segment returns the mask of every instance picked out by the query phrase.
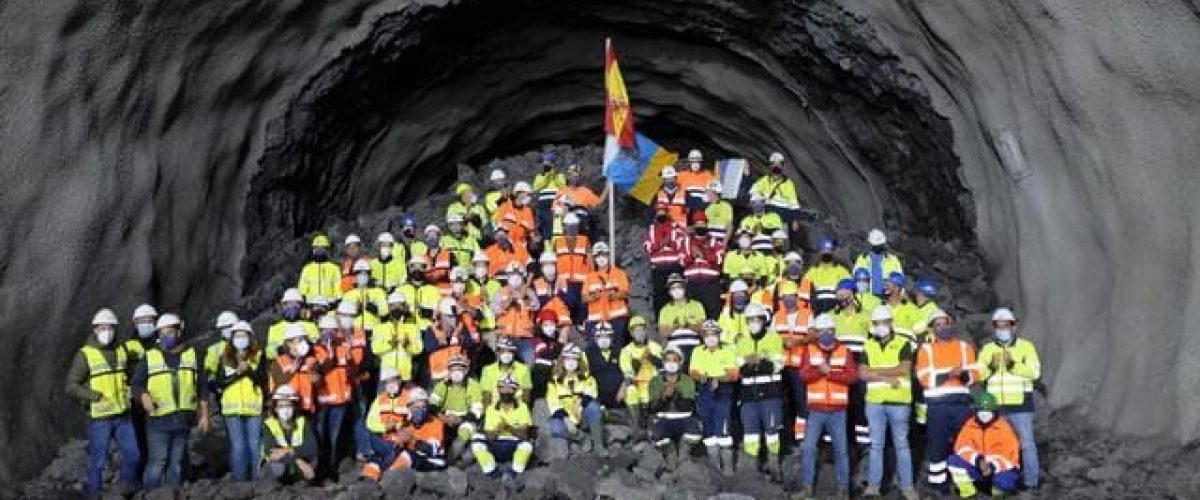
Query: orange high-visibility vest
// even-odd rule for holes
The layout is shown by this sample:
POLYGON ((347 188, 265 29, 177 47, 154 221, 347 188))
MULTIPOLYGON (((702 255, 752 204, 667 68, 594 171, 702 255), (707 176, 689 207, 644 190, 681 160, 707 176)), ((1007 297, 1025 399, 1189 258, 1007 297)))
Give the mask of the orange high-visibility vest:
POLYGON ((954 453, 970 464, 975 464, 977 458, 981 457, 992 465, 999 472, 1015 468, 1019 463, 1020 442, 1017 435, 1007 420, 1002 415, 996 415, 995 419, 990 425, 984 426, 975 418, 968 418, 962 425, 954 444, 954 453))
POLYGON ((665 188, 659 190, 654 205, 656 210, 661 207, 665 208, 671 220, 681 225, 686 227, 687 223, 686 201, 687 195, 683 188, 678 185, 675 193, 668 193, 665 188))
POLYGON ((703 199, 709 185, 715 179, 712 170, 703 168, 693 172, 690 168, 682 168, 677 175, 677 181, 679 188, 685 192, 690 197, 703 199))
MULTIPOLYGON (((293 387, 297 392, 300 398, 300 409, 305 412, 311 413, 316 411, 315 390, 313 380, 316 376, 317 366, 317 359, 312 354, 305 357, 298 370, 292 374, 291 378, 283 383, 293 387)), ((291 365, 295 359, 289 354, 280 354, 275 361, 281 368, 291 365)), ((270 392, 274 393, 278 385, 273 379, 270 384, 270 392)))
POLYGON ((621 318, 628 315, 627 299, 608 299, 607 292, 610 288, 627 293, 629 289, 629 281, 625 271, 610 264, 608 269, 595 271, 589 274, 582 289, 585 296, 595 292, 600 294, 600 298, 587 304, 588 313, 587 321, 608 321, 614 318, 621 318))
MULTIPOLYGON (((839 406, 844 407, 848 404, 848 385, 831 381, 827 376, 807 384, 807 405, 839 406)), ((830 353, 829 360, 830 367, 835 370, 842 369, 846 366, 848 357, 851 355, 849 351, 844 345, 838 344, 836 348, 830 353)), ((806 346, 811 366, 818 366, 825 363, 825 352, 813 343, 806 346)))
POLYGON ((503 227, 508 231, 511 241, 524 243, 528 241, 528 236, 537 229, 535 215, 530 206, 518 207, 510 200, 506 200, 497 210, 493 217, 493 222, 499 227, 503 227))
POLYGON ((530 261, 530 257, 526 246, 512 239, 512 251, 504 251, 497 243, 490 246, 484 251, 488 259, 488 273, 490 277, 495 277, 505 272, 510 263, 516 263, 516 265, 522 268, 526 267, 530 261))
POLYGON ((808 327, 812 318, 812 311, 801 302, 793 316, 789 317, 789 312, 782 309, 778 310, 774 315, 772 326, 775 331, 786 341, 790 340, 794 342, 785 354, 784 362, 785 366, 794 367, 799 367, 803 362, 804 353, 808 343, 808 327))
POLYGON ((591 270, 588 256, 590 245, 589 239, 583 235, 575 235, 574 240, 574 245, 570 245, 570 237, 564 235, 554 237, 554 250, 557 257, 557 272, 559 277, 571 283, 583 283, 591 270))
POLYGON ((527 338, 533 335, 533 311, 522 302, 517 305, 509 305, 513 297, 510 289, 506 287, 499 290, 501 304, 505 304, 504 309, 500 311, 493 311, 496 315, 496 332, 502 336, 521 338, 527 338))
POLYGON ((350 402, 357 382, 356 378, 365 355, 366 337, 362 330, 356 328, 348 339, 339 332, 339 338, 334 340, 331 353, 327 345, 322 342, 317 343, 314 349, 315 357, 325 368, 321 384, 317 391, 317 401, 323 406, 340 406, 350 402))
POLYGON ((979 378, 975 349, 965 341, 955 339, 947 341, 936 340, 922 344, 918 352, 916 374, 922 386, 924 396, 927 401, 954 395, 970 395, 968 386, 979 378), (939 375, 944 375, 957 367, 969 375, 966 384, 958 377, 946 378, 939 383, 937 379, 939 375))

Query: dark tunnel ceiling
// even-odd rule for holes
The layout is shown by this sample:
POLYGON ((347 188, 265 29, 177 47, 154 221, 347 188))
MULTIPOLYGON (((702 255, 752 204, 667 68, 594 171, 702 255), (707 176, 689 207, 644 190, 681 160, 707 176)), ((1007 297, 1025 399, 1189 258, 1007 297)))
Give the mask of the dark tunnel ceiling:
MULTIPOLYGON (((615 38, 640 129, 676 152, 697 146, 711 153, 762 159, 772 150, 782 150, 802 165, 795 175, 807 202, 834 213, 873 205, 872 197, 888 209, 877 215, 899 230, 923 236, 974 243, 970 196, 959 177, 949 123, 935 113, 914 78, 903 72, 862 21, 825 2, 729 2, 716 6, 679 1, 546 2, 463 0, 443 6, 410 6, 377 20, 370 34, 316 73, 278 119, 272 120, 260 172, 253 177, 246 217, 251 255, 272 240, 295 237, 321 227, 328 215, 343 218, 409 202, 452 183, 456 163, 476 164, 550 144, 596 144, 602 137, 602 45, 605 35, 615 38)), ((249 284, 260 278, 252 268, 244 270, 249 284)))

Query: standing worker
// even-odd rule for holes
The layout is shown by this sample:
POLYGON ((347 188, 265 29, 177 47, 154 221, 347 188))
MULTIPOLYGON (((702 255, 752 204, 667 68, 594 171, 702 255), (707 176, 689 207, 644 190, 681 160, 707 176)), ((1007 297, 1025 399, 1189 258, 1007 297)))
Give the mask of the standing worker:
POLYGON ((890 310, 885 306, 879 306, 872 314, 870 336, 864 347, 864 363, 860 369, 862 380, 866 382, 866 414, 870 432, 870 448, 867 487, 862 496, 880 496, 884 472, 884 453, 889 428, 894 448, 896 465, 896 474, 902 494, 906 500, 914 500, 919 498, 914 487, 912 460, 908 437, 912 398, 911 374, 913 357, 912 346, 906 338, 893 334, 890 310))
POLYGON ((297 287, 302 295, 308 297, 325 297, 331 300, 336 300, 340 298, 342 293, 342 273, 338 265, 330 261, 330 240, 326 235, 318 233, 312 240, 311 247, 310 259, 302 268, 297 287))
POLYGON ((678 183, 685 193, 686 197, 686 205, 689 216, 696 213, 703 213, 707 205, 705 193, 708 186, 714 179, 713 170, 703 168, 703 157, 700 151, 693 148, 687 155, 687 167, 682 172, 678 172, 678 183))
POLYGON ((706 196, 707 205, 704 211, 708 225, 708 231, 711 238, 723 248, 727 247, 733 220, 733 212, 732 205, 722 198, 723 185, 718 181, 714 180, 708 185, 706 196))
POLYGON ((769 173, 759 178, 750 188, 751 195, 758 195, 765 199, 768 209, 778 214, 787 222, 795 240, 800 230, 799 217, 800 202, 793 181, 784 175, 783 168, 784 156, 778 152, 772 152, 768 159, 769 173))
POLYGON ((1017 336, 1018 320, 1009 308, 997 308, 992 316, 993 340, 984 345, 979 354, 980 377, 985 382, 987 391, 995 397, 999 413, 1004 416, 1015 431, 1020 441, 1020 464, 1025 487, 1035 491, 1039 485, 1039 459, 1034 433, 1033 421, 1034 407, 1033 395, 1034 383, 1040 378, 1041 372, 1040 360, 1034 344, 1026 338, 1017 336))
POLYGON ((923 389, 924 400, 927 406, 926 451, 928 462, 928 483, 935 489, 943 493, 949 492, 947 459, 951 454, 953 441, 960 426, 970 415, 971 396, 968 387, 978 380, 975 348, 968 343, 957 338, 952 318, 942 310, 933 313, 932 324, 935 334, 932 341, 921 345, 918 352, 916 367, 916 375, 923 389))
POLYGON ((766 444, 765 470, 774 482, 782 482, 780 458, 780 429, 782 425, 782 388, 783 350, 781 337, 769 328, 769 312, 759 304, 752 304, 745 309, 749 334, 739 338, 735 347, 739 368, 740 384, 740 412, 743 429, 743 449, 749 464, 759 463, 760 440, 766 444))
POLYGON ((263 397, 262 388, 266 386, 266 373, 261 349, 253 339, 253 333, 249 322, 238 321, 231 328, 230 342, 217 354, 216 368, 212 375, 220 392, 221 411, 230 445, 230 466, 232 481, 251 481, 258 477, 262 427, 263 397))
POLYGON ((837 242, 829 237, 823 237, 818 244, 819 259, 817 263, 806 271, 803 280, 810 282, 812 287, 811 294, 814 314, 819 314, 833 310, 838 304, 836 289, 840 281, 851 277, 850 273, 836 258, 837 242))
POLYGON ((887 238, 885 233, 880 229, 875 228, 868 233, 867 241, 871 248, 857 257, 854 264, 854 271, 866 270, 870 278, 870 292, 883 298, 886 278, 892 273, 904 273, 903 267, 898 257, 887 248, 887 238))
POLYGON ((704 436, 703 440, 710 463, 715 470, 719 471, 726 477, 732 477, 734 470, 733 454, 732 452, 733 440, 729 432, 729 420, 731 416, 733 392, 738 376, 737 356, 733 349, 723 346, 721 342, 722 331, 715 321, 707 320, 702 326, 703 346, 693 351, 690 361, 689 375, 697 383, 697 410, 703 425, 704 436))
POLYGON ((584 285, 584 301, 587 307, 585 330, 591 342, 595 327, 599 322, 608 322, 613 329, 613 345, 619 348, 624 346, 627 341, 629 316, 628 301, 630 285, 627 273, 613 261, 608 244, 604 242, 596 242, 592 247, 593 270, 586 279, 584 285))
POLYGON ((809 344, 801 369, 801 376, 807 385, 808 418, 805 437, 802 446, 801 497, 812 498, 815 481, 815 465, 818 447, 823 433, 827 432, 832 440, 839 499, 849 499, 849 458, 846 429, 846 411, 848 403, 849 387, 857 378, 857 366, 851 352, 836 339, 834 319, 826 313, 815 317, 813 327, 818 341, 809 344))
POLYGON ((652 276, 651 281, 652 310, 659 310, 666 303, 667 297, 666 281, 671 274, 683 272, 685 259, 689 252, 687 235, 683 223, 675 222, 669 215, 665 208, 660 207, 656 209, 655 222, 646 232, 643 248, 650 260, 652 276))
POLYGON ((100 496, 110 442, 115 440, 121 453, 121 468, 118 480, 123 493, 133 493, 138 484, 137 472, 140 459, 140 452, 130 414, 130 397, 126 371, 128 364, 126 348, 114 342, 118 320, 112 310, 106 308, 98 311, 92 319, 92 332, 75 357, 68 372, 65 392, 88 405, 89 460, 86 493, 91 498, 100 496))
POLYGON ((191 429, 196 424, 202 433, 207 433, 210 428, 207 381, 194 348, 185 345, 182 338, 184 333, 181 320, 177 315, 168 313, 160 316, 156 324, 160 345, 147 351, 143 360, 134 373, 133 380, 134 393, 148 414, 147 427, 147 459, 143 482, 145 489, 150 490, 163 486, 177 487, 182 484, 183 467, 191 429))
POLYGON ((566 179, 562 172, 557 171, 557 154, 553 151, 546 151, 541 154, 541 171, 535 175, 532 186, 535 196, 534 210, 542 240, 547 240, 551 237, 552 222, 552 207, 559 192, 566 184, 566 179))

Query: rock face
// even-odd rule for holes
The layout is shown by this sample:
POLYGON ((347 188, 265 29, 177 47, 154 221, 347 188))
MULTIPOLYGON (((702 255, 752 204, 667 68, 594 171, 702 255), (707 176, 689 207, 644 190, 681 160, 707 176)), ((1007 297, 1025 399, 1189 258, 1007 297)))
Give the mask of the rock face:
POLYGON ((961 313, 992 306, 991 284, 1026 316, 1025 329, 1043 347, 1052 404, 1082 410, 1092 422, 1124 432, 1188 439, 1200 436, 1199 341, 1189 334, 1200 304, 1191 276, 1197 259, 1192 164, 1197 155, 1200 29, 1191 2, 1036 2, 1004 3, 874 2, 792 1, 532 2, 356 0, 333 2, 106 2, 51 0, 1 6, 0 125, 0 235, 0 299, 9 348, 0 350, 0 378, 21 382, 0 384, 0 484, 30 475, 50 461, 56 445, 83 427, 75 405, 60 393, 61 377, 96 307, 115 306, 123 317, 143 300, 185 314, 191 333, 203 332, 217 310, 231 306, 250 316, 262 313, 287 282, 277 270, 296 266, 303 236, 318 228, 385 223, 467 174, 457 164, 477 165, 549 144, 595 144, 600 136, 602 38, 615 37, 641 129, 673 150, 701 147, 709 156, 736 154, 759 161, 776 148, 791 157, 804 200, 857 232, 876 224, 912 237, 911 252, 969 255, 928 272, 960 280, 961 313), (985 264, 968 257, 981 249, 985 264))

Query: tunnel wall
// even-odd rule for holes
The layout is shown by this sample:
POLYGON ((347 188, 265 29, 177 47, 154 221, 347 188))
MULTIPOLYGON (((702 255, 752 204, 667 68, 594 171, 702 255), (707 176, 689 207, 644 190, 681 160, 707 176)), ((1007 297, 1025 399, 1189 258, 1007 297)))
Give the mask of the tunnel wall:
MULTIPOLYGON (((1044 346, 1053 403, 1080 406, 1097 423, 1130 432, 1196 437, 1196 400, 1196 317, 1194 203, 1196 145, 1196 17, 1188 2, 1023 2, 999 2, 965 9, 952 2, 899 2, 892 6, 854 0, 849 4, 865 15, 855 29, 837 14, 828 22, 770 25, 804 3, 782 2, 780 10, 761 9, 758 2, 691 3, 704 15, 689 21, 700 32, 723 11, 761 21, 734 33, 708 33, 710 46, 746 39, 757 29, 776 34, 771 46, 736 45, 723 57, 718 50, 695 54, 753 61, 786 80, 782 67, 823 58, 843 48, 829 33, 848 33, 878 55, 863 61, 902 63, 922 79, 888 86, 927 89, 938 111, 951 119, 954 151, 963 159, 966 184, 974 199, 938 200, 921 211, 962 221, 954 234, 977 233, 1006 295, 1028 311, 1027 330, 1044 346), (810 59, 756 60, 755 54, 785 54, 793 36, 823 43, 810 59), (1012 147, 999 148, 990 138, 1002 130, 1013 130, 1012 147)), ((67 435, 78 435, 83 420, 60 390, 62 374, 96 307, 113 305, 124 319, 135 304, 147 300, 184 314, 194 332, 245 288, 246 243, 266 227, 246 223, 246 203, 255 173, 297 167, 270 161, 269 148, 289 143, 297 96, 319 87, 312 80, 375 29, 375 20, 404 6, 402 1, 118 2, 48 0, 0 3, 0 188, 0 303, 7 348, 0 350, 0 484, 35 471, 67 435)), ((659 93, 648 108, 646 130, 655 131, 655 118, 703 120, 686 109, 712 100, 703 94, 669 95, 663 75, 639 75, 635 63, 669 63, 651 52, 659 32, 676 48, 698 40, 670 21, 660 26, 633 26, 627 65, 634 93, 659 93)), ((828 133, 809 148, 781 146, 795 159, 822 158, 843 171, 852 163, 867 165, 881 157, 854 157, 868 149, 843 140, 869 135, 828 133)), ((536 123, 492 137, 463 137, 461 143, 521 137, 568 139, 579 133, 541 131, 536 123)), ((565 126, 598 109, 579 104, 570 112, 543 110, 548 123, 565 126)), ((677 75, 708 84, 721 78, 721 69, 696 64, 677 75)), ((504 148, 482 146, 463 157, 431 156, 430 166, 475 160, 504 148)), ((871 69, 848 57, 834 61, 864 75, 847 82, 872 82, 871 69)), ((664 137, 695 141, 696 131, 657 125, 664 137)), ((861 192, 865 179, 889 180, 878 172, 865 172, 845 190, 861 192)), ((736 150, 739 141, 728 138, 707 144, 721 151, 736 150)), ((898 213, 895 225, 913 224, 913 213, 898 213)), ((384 148, 371 158, 412 154, 384 148)), ((387 142, 404 137, 391 121, 387 142)), ((320 176, 301 176, 296 180, 321 185, 320 176)), ((816 108, 837 109, 815 95, 816 108)), ((908 146, 901 141, 875 155, 908 146)), ((774 144, 750 152, 762 157, 774 144)), ((926 127, 940 126, 931 114, 926 127)))

